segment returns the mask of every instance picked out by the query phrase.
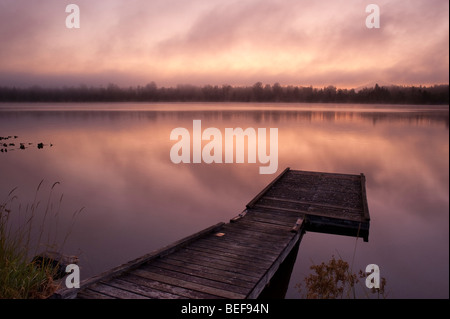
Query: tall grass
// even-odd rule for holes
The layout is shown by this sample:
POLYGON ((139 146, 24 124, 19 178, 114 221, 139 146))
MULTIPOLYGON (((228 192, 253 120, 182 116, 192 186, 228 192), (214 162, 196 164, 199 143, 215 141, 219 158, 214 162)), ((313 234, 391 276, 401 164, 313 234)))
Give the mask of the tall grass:
MULTIPOLYGON (((72 227, 61 242, 57 242, 61 204, 63 195, 55 206, 52 198, 54 188, 58 183, 54 183, 50 190, 45 207, 39 198, 39 193, 43 180, 36 189, 33 202, 23 207, 15 193, 17 188, 13 189, 0 204, 0 299, 16 299, 45 298, 49 296, 59 287, 57 282, 53 280, 56 270, 48 263, 35 264, 31 258, 44 250, 62 250, 72 227), (55 226, 55 234, 51 236, 52 230, 51 226, 55 226)), ((72 225, 76 216, 82 209, 73 213, 72 225)))

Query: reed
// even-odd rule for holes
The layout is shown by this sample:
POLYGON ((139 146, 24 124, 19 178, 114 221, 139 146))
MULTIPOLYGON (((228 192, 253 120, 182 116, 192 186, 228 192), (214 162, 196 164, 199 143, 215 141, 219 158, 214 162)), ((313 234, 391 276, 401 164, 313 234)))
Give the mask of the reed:
MULTIPOLYGON (((37 264, 30 260, 42 249, 62 250, 70 232, 68 231, 63 241, 58 242, 57 231, 60 226, 59 221, 62 200, 63 196, 61 196, 56 206, 53 202, 53 191, 58 182, 53 184, 48 195, 45 206, 39 198, 39 193, 44 181, 41 181, 36 190, 33 202, 23 207, 16 193, 17 188, 13 189, 0 204, 0 299, 38 299, 46 298, 59 288, 59 283, 53 279, 56 271, 49 262, 37 264), (53 224, 56 228, 55 234, 51 237, 53 224), (53 237, 53 242, 49 241, 53 237)), ((75 218, 82 209, 75 212, 72 217, 75 218)))

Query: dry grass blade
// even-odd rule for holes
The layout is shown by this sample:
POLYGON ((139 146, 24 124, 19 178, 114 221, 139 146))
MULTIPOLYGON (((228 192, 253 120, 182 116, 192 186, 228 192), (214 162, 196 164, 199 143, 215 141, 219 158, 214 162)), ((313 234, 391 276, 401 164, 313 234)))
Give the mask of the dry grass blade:
MULTIPOLYGON (((56 228, 59 228, 59 217, 63 195, 59 198, 59 202, 57 206, 58 211, 52 215, 55 206, 52 202, 52 193, 59 181, 51 186, 46 206, 41 206, 37 194, 44 185, 42 180, 37 187, 33 202, 25 206, 25 216, 20 215, 22 204, 14 203, 18 196, 12 196, 17 189, 17 187, 10 191, 6 200, 0 203, 0 299, 48 298, 59 286, 54 280, 57 270, 53 263, 36 263, 32 258, 41 247, 53 247, 50 242, 51 223, 49 223, 49 217, 54 217, 56 221, 56 228), (41 243, 42 238, 47 238, 47 243, 41 243), (46 231, 50 231, 47 237, 43 236, 46 231), (41 225, 38 224, 40 217, 41 225)), ((58 236, 53 237, 56 244, 58 236)), ((69 236, 65 235, 64 243, 69 236)), ((73 219, 78 214, 74 214, 73 219)))

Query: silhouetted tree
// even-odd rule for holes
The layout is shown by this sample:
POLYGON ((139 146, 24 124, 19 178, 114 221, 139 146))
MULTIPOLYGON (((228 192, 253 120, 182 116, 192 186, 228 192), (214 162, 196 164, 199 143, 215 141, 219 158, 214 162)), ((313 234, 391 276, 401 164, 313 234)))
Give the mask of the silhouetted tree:
POLYGON ((259 102, 264 100, 263 99, 264 91, 262 82, 258 82, 254 84, 253 87, 254 100, 259 102))
POLYGON ((249 87, 239 86, 234 87, 226 84, 221 87, 209 85, 201 87, 190 85, 181 85, 167 88, 163 87, 159 88, 153 81, 144 86, 121 88, 112 82, 105 87, 88 87, 84 84, 77 87, 45 88, 38 86, 33 86, 28 88, 6 87, 0 87, 0 102, 103 102, 126 101, 153 102, 250 102, 267 102, 350 103, 421 104, 449 104, 449 85, 436 85, 428 87, 421 86, 417 87, 395 86, 384 87, 377 84, 373 88, 367 87, 357 91, 353 89, 338 89, 334 86, 329 86, 322 88, 295 86, 282 86, 278 83, 264 85, 260 81, 249 87))

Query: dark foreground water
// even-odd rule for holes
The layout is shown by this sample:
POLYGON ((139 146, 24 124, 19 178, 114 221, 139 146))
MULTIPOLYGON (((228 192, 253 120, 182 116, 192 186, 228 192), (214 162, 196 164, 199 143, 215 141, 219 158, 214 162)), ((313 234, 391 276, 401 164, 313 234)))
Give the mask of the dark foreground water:
MULTIPOLYGON (((335 235, 306 233, 301 244, 286 298, 301 298, 294 286, 310 273, 309 266, 329 260, 333 254, 351 262, 355 271, 373 263, 378 265, 387 282, 386 290, 389 298, 449 298, 449 106, 422 106, 239 104, 0 104, 0 136, 12 138, 0 141, 7 144, 8 152, 0 153, 0 201, 7 200, 9 192, 15 188, 13 205, 14 220, 24 220, 33 202, 40 203, 34 212, 37 235, 48 245, 56 245, 67 254, 79 255, 82 280, 214 224, 231 219, 268 183, 287 166, 293 169, 366 175, 368 200, 371 219, 369 242, 335 235), (175 142, 169 139, 173 128, 184 127, 192 133, 193 122, 201 119, 202 128, 215 127, 223 133, 225 128, 278 128, 278 171, 272 175, 259 175, 260 164, 174 164, 170 158, 170 151, 175 142), (45 231, 40 228, 45 217, 45 231)), ((362 287, 359 297, 365 298, 366 288, 362 287)))

